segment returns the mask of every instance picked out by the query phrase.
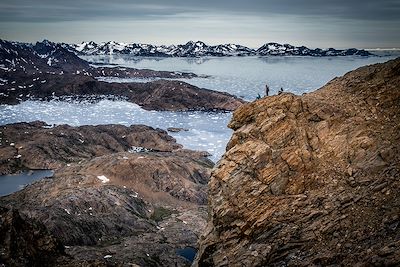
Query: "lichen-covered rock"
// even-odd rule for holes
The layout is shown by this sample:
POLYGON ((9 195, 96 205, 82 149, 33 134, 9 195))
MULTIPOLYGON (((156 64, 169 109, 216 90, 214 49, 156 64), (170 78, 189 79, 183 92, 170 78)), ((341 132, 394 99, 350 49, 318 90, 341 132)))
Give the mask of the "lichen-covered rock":
POLYGON ((229 125, 235 131, 227 147, 227 151, 213 172, 209 185, 210 216, 206 233, 200 241, 200 249, 195 265, 202 266, 325 266, 329 265, 348 266, 394 266, 400 263, 400 63, 398 59, 386 63, 363 67, 333 80, 317 91, 301 96, 285 94, 265 98, 243 106, 238 109, 229 125))

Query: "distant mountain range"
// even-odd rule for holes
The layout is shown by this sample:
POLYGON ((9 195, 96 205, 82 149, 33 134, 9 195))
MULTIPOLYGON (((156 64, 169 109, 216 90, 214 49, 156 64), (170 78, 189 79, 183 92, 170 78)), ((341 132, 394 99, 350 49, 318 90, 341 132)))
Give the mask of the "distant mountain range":
POLYGON ((80 55, 126 55, 153 57, 193 57, 216 56, 222 57, 225 56, 311 56, 315 57, 332 56, 369 56, 374 55, 365 50, 353 48, 341 50, 332 48, 326 49, 319 49, 321 48, 312 49, 302 46, 298 47, 287 44, 272 43, 268 43, 257 49, 252 49, 245 46, 234 44, 225 44, 210 46, 200 41, 195 42, 191 41, 185 44, 165 46, 165 45, 158 46, 149 44, 131 43, 120 43, 113 41, 100 43, 90 42, 84 42, 77 44, 64 45, 69 46, 69 49, 80 55))
POLYGON ((68 74, 89 76, 94 77, 108 77, 131 78, 150 78, 155 77, 173 79, 198 77, 196 74, 176 71, 167 71, 141 70, 133 68, 120 67, 92 66, 92 64, 78 56, 76 51, 69 44, 51 42, 47 40, 33 44, 27 43, 12 42, 0 39, 0 86, 5 86, 4 81, 7 76, 11 80, 18 80, 30 75, 46 75, 44 74, 59 75, 68 74))
POLYGON ((191 41, 183 45, 159 46, 147 44, 129 43, 131 44, 119 43, 113 41, 104 43, 86 42, 79 44, 56 43, 45 40, 35 44, 12 42, 0 40, 0 62, 2 68, 8 68, 12 69, 16 67, 36 72, 39 68, 43 71, 47 71, 56 68, 66 71, 81 69, 88 69, 89 64, 75 55, 125 55, 155 57, 196 57, 215 56, 219 57, 230 56, 311 56, 315 57, 334 56, 372 56, 370 52, 353 48, 342 50, 338 50, 333 48, 325 49, 311 49, 304 46, 297 47, 288 44, 268 43, 257 49, 252 49, 241 45, 229 44, 210 46, 200 41, 195 42, 191 41))

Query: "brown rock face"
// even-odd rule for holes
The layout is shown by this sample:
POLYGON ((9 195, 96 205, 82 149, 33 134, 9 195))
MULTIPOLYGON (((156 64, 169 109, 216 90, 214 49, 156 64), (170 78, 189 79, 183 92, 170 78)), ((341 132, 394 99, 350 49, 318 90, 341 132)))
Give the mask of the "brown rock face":
POLYGON ((214 170, 209 185, 209 202, 211 214, 206 233, 200 241, 200 250, 196 260, 198 266, 372 266, 394 266, 400 264, 400 67, 400 58, 389 62, 360 68, 332 81, 314 93, 301 96, 286 94, 265 98, 243 106, 236 111, 229 126, 235 131, 227 147, 227 152, 214 170))

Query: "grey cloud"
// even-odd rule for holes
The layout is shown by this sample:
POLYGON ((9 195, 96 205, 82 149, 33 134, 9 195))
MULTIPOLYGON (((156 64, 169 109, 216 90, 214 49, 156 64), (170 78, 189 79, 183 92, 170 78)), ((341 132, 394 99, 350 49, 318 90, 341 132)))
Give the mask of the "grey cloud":
POLYGON ((301 16, 331 17, 341 19, 348 19, 374 21, 399 21, 400 7, 400 1, 394 0, 383 0, 379 1, 373 0, 338 0, 334 1, 308 0, 299 1, 287 0, 222 0, 218 1, 210 0, 195 1, 191 0, 161 0, 149 1, 139 0, 135 1, 123 0, 112 1, 108 0, 71 0, 67 1, 45 0, 3 0, 0 4, 0 21, 30 21, 34 22, 106 19, 144 19, 156 16, 170 16, 187 12, 248 13, 259 16, 267 16, 273 14, 301 16))
POLYGON ((154 16, 165 16, 178 14, 187 11, 187 9, 160 5, 151 5, 143 3, 132 3, 128 1, 120 1, 116 2, 108 1, 92 1, 94 0, 67 1, 59 3, 54 3, 53 1, 39 0, 34 2, 21 0, 11 1, 5 0, 0 5, 0 21, 25 22, 49 22, 72 21, 85 21, 105 19, 110 19, 114 20, 123 19, 139 19, 154 18, 154 16))
POLYGON ((224 42, 238 42, 256 47, 267 41, 286 42, 311 46, 328 46, 387 47, 400 46, 400 37, 397 32, 400 27, 400 0, 394 0, 268 0, 109 0, 0 0, 0 38, 19 40, 37 40, 43 38, 62 41, 67 40, 74 42, 91 39, 99 41, 118 40, 149 42, 175 43, 193 39, 205 39, 215 43, 224 42))

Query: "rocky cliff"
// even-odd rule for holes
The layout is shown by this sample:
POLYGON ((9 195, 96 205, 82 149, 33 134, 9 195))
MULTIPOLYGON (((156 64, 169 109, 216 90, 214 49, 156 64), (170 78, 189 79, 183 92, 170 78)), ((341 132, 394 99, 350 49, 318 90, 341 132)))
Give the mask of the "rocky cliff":
POLYGON ((195 266, 397 266, 400 262, 400 58, 386 63, 362 67, 330 82, 320 89, 312 93, 298 96, 287 93, 262 99, 243 106, 236 110, 229 126, 235 131, 227 147, 226 153, 213 171, 209 186, 209 197, 210 215, 206 233, 201 239, 195 266))

